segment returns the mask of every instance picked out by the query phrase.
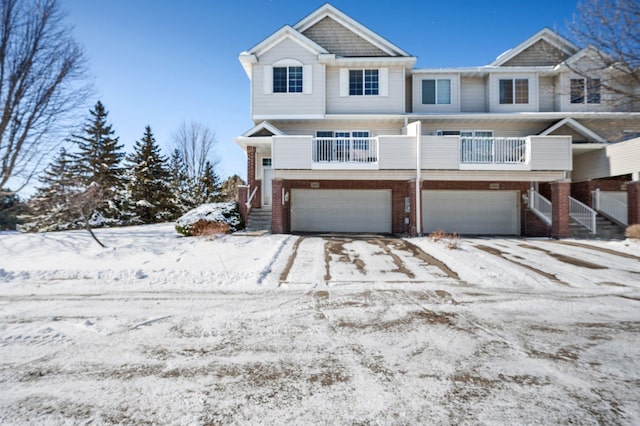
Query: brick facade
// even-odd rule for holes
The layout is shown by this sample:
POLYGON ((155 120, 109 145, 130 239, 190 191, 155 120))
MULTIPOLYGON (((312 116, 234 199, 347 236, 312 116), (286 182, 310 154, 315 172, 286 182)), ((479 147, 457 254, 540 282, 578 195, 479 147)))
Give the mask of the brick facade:
POLYGON ((626 185, 629 179, 625 177, 621 179, 598 179, 574 183, 571 184, 571 196, 576 199, 593 208, 593 199, 592 192, 599 188, 602 191, 626 191, 626 185))
POLYGON ((261 181, 256 179, 256 146, 247 146, 247 177, 249 188, 249 196, 257 189, 251 203, 251 208, 260 208, 262 204, 261 199, 261 181))
POLYGON ((238 206, 240 214, 243 220, 246 224, 248 220, 248 210, 246 204, 249 196, 248 191, 248 187, 245 185, 238 185, 238 206))
POLYGON ((550 184, 551 191, 552 217, 551 238, 566 238, 570 236, 569 219, 569 208, 570 182, 554 182, 550 184))

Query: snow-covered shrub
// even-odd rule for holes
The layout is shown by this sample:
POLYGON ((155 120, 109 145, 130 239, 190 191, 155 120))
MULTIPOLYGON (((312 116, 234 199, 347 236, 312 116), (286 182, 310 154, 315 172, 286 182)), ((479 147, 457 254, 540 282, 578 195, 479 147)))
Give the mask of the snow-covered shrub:
POLYGON ((240 215, 237 203, 233 202, 225 202, 221 203, 212 203, 204 204, 188 212, 177 220, 175 225, 177 232, 186 236, 211 235, 213 234, 234 232, 244 228, 244 224, 240 215))
POLYGON ((625 236, 629 238, 635 239, 639 239, 640 241, 640 224, 634 224, 626 228, 625 236))

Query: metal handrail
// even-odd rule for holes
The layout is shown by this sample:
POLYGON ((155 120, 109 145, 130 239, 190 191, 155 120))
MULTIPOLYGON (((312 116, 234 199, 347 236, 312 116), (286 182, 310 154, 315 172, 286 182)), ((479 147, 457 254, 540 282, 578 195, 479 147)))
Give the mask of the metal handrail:
POLYGON ((462 163, 481 164, 526 164, 528 161, 527 138, 504 138, 482 137, 460 137, 460 158, 462 163))
POLYGON ((378 161, 378 145, 376 137, 320 137, 312 139, 313 162, 352 163, 374 163, 378 161))

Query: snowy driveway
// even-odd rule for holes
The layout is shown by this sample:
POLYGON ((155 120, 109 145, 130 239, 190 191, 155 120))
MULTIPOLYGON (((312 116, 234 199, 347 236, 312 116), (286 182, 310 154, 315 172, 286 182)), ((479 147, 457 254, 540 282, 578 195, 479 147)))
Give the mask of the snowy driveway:
POLYGON ((227 237, 215 240, 176 238, 169 228, 161 226, 99 231, 111 249, 98 250, 84 234, 0 235, 0 424, 118 423, 191 424, 630 424, 640 424, 640 246, 634 242, 592 242, 504 239, 462 239, 457 250, 427 239, 271 236, 259 238, 227 237))

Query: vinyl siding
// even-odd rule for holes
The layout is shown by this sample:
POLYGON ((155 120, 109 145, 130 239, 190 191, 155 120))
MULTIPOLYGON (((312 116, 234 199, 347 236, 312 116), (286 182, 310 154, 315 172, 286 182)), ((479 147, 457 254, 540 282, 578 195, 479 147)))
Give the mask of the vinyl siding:
POLYGON ((486 84, 486 80, 482 78, 461 78, 460 83, 460 108, 461 112, 485 112, 487 103, 486 96, 487 90, 485 86, 486 84))
POLYGON ((578 182, 611 176, 610 171, 609 159, 607 158, 605 148, 597 151, 584 153, 585 154, 577 155, 574 159, 574 168, 572 172, 572 182, 578 182))
POLYGON ((611 165, 611 175, 614 176, 629 174, 635 172, 640 172, 640 138, 623 142, 608 146, 606 149, 611 165))
POLYGON ((415 137, 411 136, 380 136, 378 140, 379 146, 379 155, 378 159, 379 169, 415 169, 416 165, 416 148, 415 137))
POLYGON ((492 120, 425 120, 422 124, 422 131, 423 135, 435 135, 437 130, 492 130, 494 133, 494 137, 522 137, 539 134, 557 122, 557 118, 556 120, 542 121, 512 120, 508 121, 498 120, 490 121, 492 120))
POLYGON ((312 152, 311 137, 299 136, 274 136, 272 148, 272 167, 275 169, 310 169, 312 161, 312 152))
POLYGON ((371 69, 388 68, 388 96, 340 96, 340 73, 341 67, 326 67, 327 114, 333 114, 364 113, 377 114, 391 114, 395 113, 400 114, 405 112, 405 76, 403 67, 385 67, 369 66, 365 67, 346 67, 350 69, 371 69))
POLYGON ((455 136, 422 136, 421 141, 421 169, 440 169, 458 170, 459 166, 459 154, 458 149, 459 141, 459 137, 455 136))
POLYGON ((289 39, 286 39, 258 58, 258 63, 253 65, 252 82, 252 113, 254 120, 267 119, 274 116, 286 115, 290 116, 303 115, 319 115, 324 114, 324 66, 318 63, 317 57, 297 43, 289 39), (279 60, 292 59, 311 66, 312 76, 312 87, 311 94, 297 93, 275 93, 265 94, 265 72, 272 72, 271 66, 279 60))
POLYGON ((370 132, 370 136, 385 135, 398 135, 402 134, 403 122, 393 123, 385 122, 381 120, 341 120, 337 121, 331 120, 323 120, 321 121, 287 122, 271 121, 272 124, 285 133, 289 135, 306 135, 315 136, 317 131, 350 131, 357 130, 370 132))
POLYGON ((529 138, 531 145, 531 151, 530 170, 563 170, 567 171, 572 169, 572 161, 571 138, 566 136, 532 136, 529 138))

